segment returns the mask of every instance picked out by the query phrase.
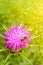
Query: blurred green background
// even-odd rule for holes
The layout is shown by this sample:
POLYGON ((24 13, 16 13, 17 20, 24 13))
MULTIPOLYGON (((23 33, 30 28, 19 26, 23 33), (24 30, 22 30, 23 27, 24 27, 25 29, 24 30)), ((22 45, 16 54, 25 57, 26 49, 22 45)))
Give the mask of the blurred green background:
POLYGON ((38 65, 43 65, 43 0, 0 0, 0 65, 38 65), (12 55, 7 61, 6 64, 5 63, 5 61, 8 55, 9 58, 9 55, 7 54, 11 53, 7 50, 6 52, 6 50, 2 51, 1 50, 4 44, 4 40, 3 40, 2 36, 6 30, 10 28, 10 27, 14 25, 14 24, 18 24, 19 25, 23 24, 25 27, 26 25, 26 27, 31 33, 31 37, 35 39, 32 39, 29 45, 27 50, 23 50, 20 55, 19 53, 18 55, 16 54, 12 55))

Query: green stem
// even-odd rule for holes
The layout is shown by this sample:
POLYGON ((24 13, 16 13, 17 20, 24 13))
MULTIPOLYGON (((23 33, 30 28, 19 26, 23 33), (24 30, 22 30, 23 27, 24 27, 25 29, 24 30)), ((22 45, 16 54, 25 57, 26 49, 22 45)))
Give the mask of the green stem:
POLYGON ((23 26, 23 22, 22 22, 19 27, 22 27, 23 26))
POLYGON ((7 31, 6 27, 4 26, 6 25, 1 24, 4 30, 7 31))
POLYGON ((10 57, 11 55, 11 54, 10 52, 5 60, 5 65, 7 61, 10 57))
POLYGON ((31 61, 23 54, 21 53, 19 54, 28 62, 32 65, 31 61))
POLYGON ((31 40, 35 39, 41 36, 39 34, 38 36, 32 37, 31 40))
POLYGON ((7 50, 4 48, 3 47, 0 51, 1 52, 7 50))
POLYGON ((1 33, 0 36, 1 37, 3 38, 3 35, 1 33))

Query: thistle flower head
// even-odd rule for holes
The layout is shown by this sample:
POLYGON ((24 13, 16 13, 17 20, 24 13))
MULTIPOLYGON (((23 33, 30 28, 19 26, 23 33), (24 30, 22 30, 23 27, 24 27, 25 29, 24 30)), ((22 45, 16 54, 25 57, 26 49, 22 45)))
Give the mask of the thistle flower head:
POLYGON ((29 30, 28 32, 26 28, 22 26, 22 27, 16 25, 11 28, 6 32, 5 31, 4 37, 5 43, 5 47, 9 48, 10 50, 14 52, 14 51, 18 51, 17 52, 21 49, 19 48, 26 48, 27 47, 29 42, 30 42, 30 34, 29 30))

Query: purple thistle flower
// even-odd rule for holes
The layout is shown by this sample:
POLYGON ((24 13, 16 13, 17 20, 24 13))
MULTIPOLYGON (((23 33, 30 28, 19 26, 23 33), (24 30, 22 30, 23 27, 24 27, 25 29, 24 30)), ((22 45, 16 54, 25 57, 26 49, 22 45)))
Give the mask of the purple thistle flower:
POLYGON ((15 26, 11 28, 6 32, 5 31, 4 37, 5 43, 5 47, 9 48, 12 52, 16 51, 17 53, 21 48, 25 48, 23 49, 27 48, 28 44, 30 41, 30 32, 29 32, 25 29, 26 28, 22 26, 22 27, 15 25, 15 26))

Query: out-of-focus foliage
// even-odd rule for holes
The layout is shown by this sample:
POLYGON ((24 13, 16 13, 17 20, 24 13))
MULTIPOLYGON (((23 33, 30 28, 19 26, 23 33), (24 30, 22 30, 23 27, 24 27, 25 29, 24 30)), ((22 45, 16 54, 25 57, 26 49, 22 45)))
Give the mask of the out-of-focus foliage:
POLYGON ((0 65, 39 65, 43 65, 43 0, 0 0, 0 65), (13 54, 8 60, 6 63, 7 64, 5 64, 5 60, 8 55, 10 52, 7 50, 5 50, 1 52, 1 48, 3 47, 4 43, 4 41, 2 37, 1 37, 7 29, 11 27, 11 26, 15 24, 16 23, 19 25, 22 23, 26 26, 29 31, 30 29, 32 39, 29 45, 27 50, 23 50, 20 54, 16 55, 18 54, 13 54))

